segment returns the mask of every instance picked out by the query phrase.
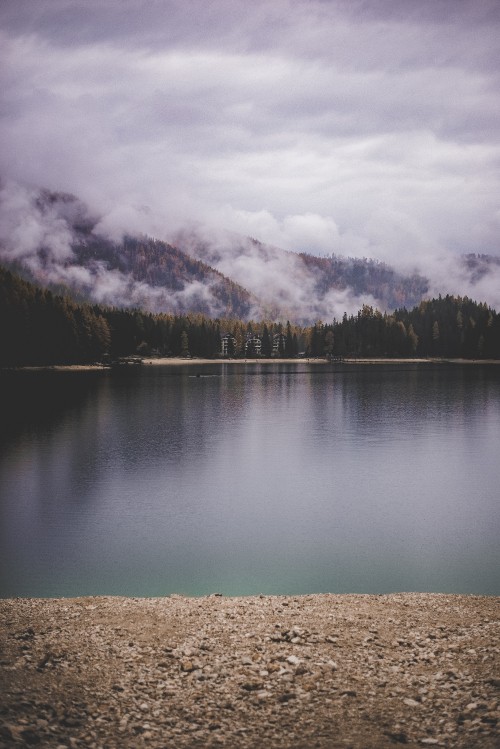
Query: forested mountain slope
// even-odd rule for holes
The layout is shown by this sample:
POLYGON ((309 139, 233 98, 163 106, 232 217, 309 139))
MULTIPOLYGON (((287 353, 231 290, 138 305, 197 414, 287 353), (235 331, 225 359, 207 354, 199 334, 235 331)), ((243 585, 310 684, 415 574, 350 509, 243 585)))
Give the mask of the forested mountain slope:
POLYGON ((411 306, 418 303, 429 291, 429 280, 418 273, 403 274, 388 265, 375 260, 350 258, 338 256, 320 257, 305 253, 298 254, 265 244, 255 239, 242 237, 228 232, 219 232, 215 234, 184 230, 176 234, 174 242, 185 251, 209 264, 240 283, 261 300, 271 315, 290 319, 303 324, 310 324, 318 319, 327 320, 347 312, 354 312, 364 304, 372 304, 384 310, 391 310, 400 305, 411 306))
POLYGON ((191 312, 214 316, 232 316, 247 318, 254 314, 259 304, 248 291, 213 268, 168 243, 144 236, 132 237, 126 236, 117 242, 101 234, 98 217, 92 216, 86 206, 74 196, 42 190, 24 197, 25 203, 12 222, 12 229, 0 244, 0 261, 16 273, 57 293, 68 293, 76 299, 123 307, 139 307, 148 311, 181 314, 191 312))
POLYGON ((414 270, 405 273, 375 259, 343 257, 335 254, 320 257, 305 252, 297 254, 230 232, 201 226, 174 232, 159 239, 132 232, 125 234, 110 225, 109 217, 94 215, 85 203, 72 195, 40 189, 19 189, 0 189, 0 262, 26 279, 60 294, 70 294, 74 300, 172 314, 200 313, 212 317, 234 317, 244 320, 290 321, 303 326, 355 313, 365 305, 390 313, 401 307, 411 308, 430 296, 447 293, 500 302, 500 258, 473 254, 433 261, 432 275, 414 270))

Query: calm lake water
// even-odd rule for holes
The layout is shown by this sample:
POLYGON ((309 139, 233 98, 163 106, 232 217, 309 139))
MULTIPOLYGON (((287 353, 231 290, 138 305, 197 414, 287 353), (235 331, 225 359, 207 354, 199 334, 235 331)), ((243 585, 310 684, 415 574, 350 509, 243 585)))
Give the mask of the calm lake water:
POLYGON ((2 408, 0 462, 0 593, 1 597, 112 594, 142 596, 220 592, 225 594, 422 591, 500 594, 500 365, 324 365, 300 363, 242 364, 143 367, 129 373, 17 373, 0 377, 2 408))

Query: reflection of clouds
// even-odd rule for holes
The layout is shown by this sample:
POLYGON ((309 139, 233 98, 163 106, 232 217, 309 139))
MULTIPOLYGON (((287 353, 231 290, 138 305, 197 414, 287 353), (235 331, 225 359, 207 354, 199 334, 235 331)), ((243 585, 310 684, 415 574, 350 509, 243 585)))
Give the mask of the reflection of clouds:
POLYGON ((498 459, 500 396, 496 370, 480 367, 392 369, 388 366, 338 367, 277 363, 272 364, 150 368, 117 376, 107 372, 92 378, 71 374, 51 379, 58 384, 51 397, 65 405, 57 416, 44 413, 29 421, 0 462, 4 579, 0 586, 14 595, 97 593, 162 594, 176 591, 204 593, 222 589, 229 593, 344 591, 378 592, 407 589, 494 592, 497 577, 498 459), (196 377, 196 373, 222 376, 196 377))

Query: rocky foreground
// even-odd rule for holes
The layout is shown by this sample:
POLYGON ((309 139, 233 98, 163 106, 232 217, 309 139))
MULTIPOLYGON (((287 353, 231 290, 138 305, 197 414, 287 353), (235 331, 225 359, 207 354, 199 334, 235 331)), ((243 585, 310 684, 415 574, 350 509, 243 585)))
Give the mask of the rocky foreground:
POLYGON ((232 747, 359 748, 440 746, 497 748, 500 744, 499 726, 500 708, 500 598, 420 594, 375 595, 315 595, 296 597, 227 598, 216 595, 203 598, 170 597, 161 599, 91 598, 47 600, 21 599, 0 601, 0 747, 232 747))

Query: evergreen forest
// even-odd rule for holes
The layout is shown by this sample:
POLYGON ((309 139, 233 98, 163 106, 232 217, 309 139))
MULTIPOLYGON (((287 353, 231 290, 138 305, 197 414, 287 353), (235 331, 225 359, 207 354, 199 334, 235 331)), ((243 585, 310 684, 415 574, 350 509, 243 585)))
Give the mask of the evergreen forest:
POLYGON ((422 302, 412 310, 400 309, 387 315, 366 305, 356 314, 328 324, 317 322, 312 328, 274 322, 245 322, 235 319, 215 319, 196 313, 181 315, 148 312, 78 302, 39 287, 0 267, 0 367, 89 363, 133 355, 190 356, 212 358, 220 357, 224 335, 230 342, 228 354, 235 357, 303 356, 317 357, 434 357, 479 359, 500 358, 500 316, 485 304, 458 297, 447 296, 422 302))

